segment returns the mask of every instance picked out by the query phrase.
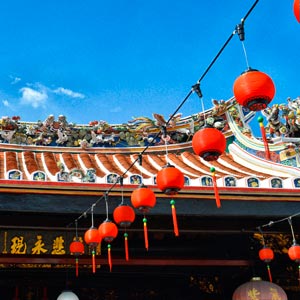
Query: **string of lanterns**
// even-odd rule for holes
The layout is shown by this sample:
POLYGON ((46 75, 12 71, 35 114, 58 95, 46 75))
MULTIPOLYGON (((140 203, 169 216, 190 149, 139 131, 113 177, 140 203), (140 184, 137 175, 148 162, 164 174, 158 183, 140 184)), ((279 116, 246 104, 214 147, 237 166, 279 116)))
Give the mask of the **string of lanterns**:
MULTIPOLYGON (((92 226, 84 233, 84 241, 90 247, 92 255, 92 272, 96 273, 96 248, 104 241, 108 243, 108 261, 110 272, 112 269, 111 242, 118 236, 118 229, 117 225, 125 229, 124 237, 125 253, 125 259, 129 261, 128 240, 128 236, 126 229, 135 219, 135 213, 133 208, 124 202, 122 189, 122 200, 120 205, 114 210, 113 214, 114 222, 108 219, 108 195, 116 186, 119 182, 123 190, 123 178, 138 161, 142 166, 142 156, 160 134, 165 141, 166 145, 166 159, 167 157, 167 146, 168 142, 167 138, 166 129, 172 119, 179 110, 194 92, 202 99, 202 93, 200 87, 201 82, 228 44, 234 35, 238 34, 241 41, 244 42, 244 22, 260 0, 256 0, 243 19, 236 27, 207 68, 203 74, 174 112, 169 118, 161 132, 158 132, 151 142, 142 150, 138 157, 129 167, 95 203, 78 217, 75 221, 76 227, 78 221, 84 216, 91 211, 91 216, 92 226), (106 219, 98 228, 94 227, 94 221, 93 217, 94 207, 104 199, 106 204, 106 219)), ((233 92, 236 100, 240 105, 253 111, 259 111, 266 108, 273 98, 275 94, 275 87, 271 77, 266 74, 248 66, 247 70, 240 75, 235 81, 233 85, 233 92)), ((194 153, 204 160, 209 162, 217 160, 226 148, 226 139, 223 133, 219 130, 206 125, 195 133, 192 140, 192 146, 194 153)), ((172 165, 167 160, 167 164, 157 173, 156 180, 157 187, 165 194, 173 197, 184 187, 184 175, 179 169, 172 165)), ((143 214, 143 221, 145 248, 147 251, 149 246, 146 214, 156 205, 156 197, 153 191, 142 183, 139 187, 132 192, 131 197, 131 203, 133 207, 143 214)), ((82 243, 78 241, 78 237, 76 233, 76 240, 70 244, 70 251, 76 258, 76 264, 78 264, 78 257, 83 254, 82 243)), ((175 236, 179 235, 176 213, 175 200, 171 198, 170 202, 175 236)), ((213 185, 217 208, 221 208, 221 204, 216 182, 215 168, 211 167, 211 172, 213 181, 213 185)), ((264 250, 261 255, 263 260, 267 262, 273 259, 270 251, 264 250)), ((294 3, 295 16, 299 5, 299 0, 294 3)), ((299 257, 295 258, 300 261, 300 245, 299 248, 299 257)), ((269 271, 270 277, 271 282, 271 274, 269 271)), ((78 271, 76 273, 78 277, 78 271)))
POLYGON ((262 237, 262 241, 263 247, 259 251, 259 256, 260 260, 266 263, 268 272, 269 280, 271 283, 272 281, 272 277, 269 263, 274 259, 274 252, 271 248, 266 245, 265 240, 263 233, 262 228, 266 227, 270 227, 277 223, 288 222, 290 226, 293 241, 291 246, 289 247, 288 251, 288 255, 291 260, 297 263, 298 263, 298 278, 300 283, 300 246, 297 242, 295 236, 293 227, 292 222, 292 218, 296 217, 296 216, 300 215, 300 212, 284 218, 276 221, 271 221, 268 223, 258 227, 257 228, 260 233, 262 237))
MULTIPOLYGON (((76 236, 74 240, 70 245, 70 253, 75 256, 76 276, 78 276, 78 259, 84 252, 84 244, 78 239, 77 226, 78 221, 90 211, 92 224, 83 237, 85 242, 90 247, 92 255, 92 272, 96 273, 96 249, 103 240, 108 243, 108 260, 110 271, 112 270, 111 243, 118 235, 118 228, 115 223, 125 230, 124 234, 125 256, 126 261, 129 261, 128 238, 127 229, 135 219, 135 213, 132 207, 124 203, 123 192, 123 178, 135 164, 138 160, 141 164, 143 154, 158 136, 161 132, 158 132, 153 140, 144 149, 139 156, 118 179, 103 196, 98 199, 94 204, 75 220, 76 236), (108 194, 118 183, 122 186, 122 200, 120 204, 113 212, 114 223, 108 219, 108 194), (93 211, 95 206, 104 198, 106 205, 106 219, 98 228, 94 227, 93 211)), ((233 91, 236 101, 242 106, 254 111, 264 110, 272 100, 275 94, 275 87, 271 78, 266 74, 248 66, 247 70, 236 79, 233 86, 233 91)), ((300 247, 296 241, 292 224, 292 218, 300 214, 299 213, 276 222, 272 221, 258 228, 262 235, 263 247, 259 252, 259 258, 266 263, 270 282, 263 281, 259 278, 254 278, 249 282, 237 288, 232 299, 236 300, 245 299, 249 294, 249 290, 255 287, 256 291, 266 299, 273 299, 275 290, 277 296, 281 299, 287 299, 285 292, 278 286, 272 283, 272 277, 269 264, 274 258, 274 253, 272 249, 266 246, 261 227, 271 226, 276 223, 288 220, 290 225, 293 238, 293 243, 288 252, 290 259, 298 263, 299 276, 300 280, 300 247)), ((226 146, 226 138, 218 129, 205 127, 194 134, 192 141, 193 151, 203 159, 207 161, 216 161, 225 150, 226 146)), ((194 92, 202 99, 202 93, 200 87, 201 82, 233 37, 237 33, 241 41, 244 42, 244 22, 260 0, 256 0, 243 19, 226 41, 200 78, 171 116, 162 130, 162 137, 166 139, 166 128, 170 121, 194 92)), ((168 163, 157 174, 156 181, 158 188, 167 195, 172 196, 176 195, 184 186, 184 177, 181 171, 168 163)), ((143 219, 145 247, 148 251, 147 220, 145 216, 156 203, 156 198, 154 192, 143 184, 131 194, 131 205, 145 215, 143 219)), ((176 213, 175 200, 170 201, 175 236, 179 235, 176 213)), ((217 208, 221 207, 216 181, 215 168, 211 167, 212 178, 217 208)), ((80 299, 72 291, 66 290, 59 295, 58 300, 76 300, 80 299)), ((294 0, 293 8, 296 19, 300 24, 300 0, 294 0)), ((269 159, 267 140, 263 139, 266 150, 266 159, 269 159)), ((262 120, 259 121, 263 137, 265 135, 262 120)), ((166 157, 167 155, 167 139, 166 144, 166 157)))

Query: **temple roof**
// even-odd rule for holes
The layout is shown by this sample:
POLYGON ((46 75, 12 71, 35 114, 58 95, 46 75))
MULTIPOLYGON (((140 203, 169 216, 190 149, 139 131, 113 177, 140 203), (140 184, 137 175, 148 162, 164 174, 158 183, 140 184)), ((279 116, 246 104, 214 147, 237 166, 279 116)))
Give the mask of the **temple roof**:
MULTIPOLYGON (((86 125, 69 124, 62 114, 57 121, 52 114, 43 122, 30 123, 20 122, 20 117, 3 117, 1 123, 1 132, 2 142, 0 146, 0 180, 45 181, 60 184, 61 182, 109 184, 114 183, 120 176, 124 176, 124 184, 138 184, 142 182, 149 185, 155 185, 156 173, 169 162, 183 172, 186 186, 212 186, 210 167, 215 167, 218 185, 226 187, 298 188, 300 183, 299 158, 297 147, 299 138, 285 131, 285 135, 274 135, 270 121, 275 113, 278 118, 279 109, 277 105, 263 111, 268 122, 266 129, 269 134, 268 141, 271 158, 265 159, 265 145, 261 138, 257 138, 249 125, 254 116, 254 112, 245 110, 236 103, 234 97, 226 101, 213 101, 214 106, 207 111, 183 118, 179 113, 168 122, 160 114, 153 114, 154 120, 144 117, 140 117, 121 125, 110 125, 103 121, 93 121, 86 125), (222 130, 227 140, 227 150, 215 161, 207 161, 195 154, 192 148, 192 137, 195 132, 207 125, 222 130)), ((290 107, 281 106, 282 111, 289 109, 292 113, 296 108, 297 99, 293 101, 289 100, 290 107)))

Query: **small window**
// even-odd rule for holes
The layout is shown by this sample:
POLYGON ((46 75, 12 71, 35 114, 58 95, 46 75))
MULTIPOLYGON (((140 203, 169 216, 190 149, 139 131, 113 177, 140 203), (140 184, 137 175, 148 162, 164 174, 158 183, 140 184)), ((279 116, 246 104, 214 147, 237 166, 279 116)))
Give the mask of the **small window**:
POLYGON ((296 188, 300 188, 300 178, 296 178, 293 180, 294 186, 296 188))
POLYGON ((142 177, 139 175, 134 175, 130 176, 130 184, 142 184, 142 177))
POLYGON ((274 188, 281 188, 283 187, 282 180, 279 178, 272 178, 271 181, 271 187, 274 188))
POLYGON ((256 178, 251 178, 253 177, 247 179, 247 186, 250 187, 254 187, 252 188, 259 187, 259 180, 256 178))
POLYGON ((229 177, 225 177, 224 182, 225 182, 225 186, 228 187, 235 187, 237 185, 236 178, 231 176, 227 176, 229 177))
POLYGON ((22 180, 22 172, 21 172, 18 170, 11 170, 7 172, 7 175, 8 179, 15 180, 22 180))
POLYGON ((113 184, 117 182, 119 177, 117 174, 113 173, 112 174, 108 174, 106 179, 107 183, 113 184))
POLYGON ((209 176, 205 176, 201 177, 201 185, 204 186, 213 186, 213 182, 211 177, 209 176))
POLYGON ((44 172, 40 171, 35 171, 37 172, 33 172, 32 175, 32 179, 36 181, 46 181, 46 174, 44 172))
POLYGON ((184 176, 184 184, 185 186, 189 186, 190 184, 190 178, 186 176, 184 176))

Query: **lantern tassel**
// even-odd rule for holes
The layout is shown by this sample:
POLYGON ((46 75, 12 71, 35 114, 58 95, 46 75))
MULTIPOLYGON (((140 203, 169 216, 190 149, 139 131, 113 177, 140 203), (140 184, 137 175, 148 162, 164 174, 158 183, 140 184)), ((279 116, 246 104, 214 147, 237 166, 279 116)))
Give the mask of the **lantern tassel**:
POLYGON ((93 249, 92 252, 92 272, 95 273, 96 272, 96 268, 95 253, 95 249, 93 249))
POLYGON ((269 264, 267 264, 267 269, 270 283, 271 281, 272 283, 272 277, 271 270, 269 264))
POLYGON ((173 224, 175 236, 179 236, 179 232, 178 228, 177 217, 176 212, 175 201, 172 199, 170 202, 172 210, 172 214, 173 224))
POLYGON ((210 169, 212 176, 213 184, 214 192, 216 201, 216 205, 219 209, 221 206, 221 204, 218 190, 216 178, 215 173, 215 169, 216 168, 212 167, 210 169))
POLYGON ((75 262, 76 276, 77 278, 79 274, 78 266, 79 264, 79 260, 78 257, 76 257, 75 262))
POLYGON ((15 298, 13 299, 18 300, 19 300, 19 288, 17 285, 15 288, 15 298))
POLYGON ((262 136, 263 144, 264 142, 265 154, 265 158, 268 160, 270 160, 270 152, 268 143, 266 135, 265 128, 263 122, 263 117, 259 117, 258 120, 262 136))
POLYGON ((47 287, 44 287, 43 290, 43 300, 47 300, 48 299, 47 294, 47 287))
POLYGON ((109 243, 107 247, 108 249, 108 261, 110 272, 112 271, 112 263, 111 250, 111 246, 109 243))
POLYGON ((129 261, 129 257, 128 242, 128 233, 125 232, 124 235, 124 241, 125 253, 125 257, 126 261, 129 261))
POLYGON ((148 241, 148 235, 147 224, 147 220, 144 216, 143 220, 144 226, 144 233, 145 247, 148 252, 148 246, 149 248, 148 241))

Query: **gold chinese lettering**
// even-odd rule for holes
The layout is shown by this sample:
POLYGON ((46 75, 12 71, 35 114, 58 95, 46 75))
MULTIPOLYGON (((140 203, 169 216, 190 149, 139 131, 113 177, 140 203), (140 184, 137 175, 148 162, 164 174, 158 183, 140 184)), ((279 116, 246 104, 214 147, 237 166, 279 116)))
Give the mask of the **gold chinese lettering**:
POLYGON ((66 253, 64 247, 64 240, 62 236, 58 236, 60 237, 56 237, 53 241, 53 249, 51 253, 52 254, 62 255, 66 253))
POLYGON ((279 294, 278 293, 277 289, 275 288, 270 288, 270 292, 272 296, 272 300, 281 300, 281 298, 279 294))
POLYGON ((46 245, 43 242, 42 237, 41 235, 37 235, 37 240, 34 245, 36 246, 31 249, 32 253, 33 254, 37 254, 46 253, 48 250, 44 248, 42 248, 46 245))
POLYGON ((248 297, 252 300, 258 300, 260 299, 259 294, 260 296, 260 293, 257 289, 253 288, 247 291, 249 292, 247 293, 248 297))
POLYGON ((24 243, 24 237, 22 236, 16 236, 11 239, 12 244, 11 247, 11 254, 25 254, 27 249, 27 245, 25 241, 24 243))

